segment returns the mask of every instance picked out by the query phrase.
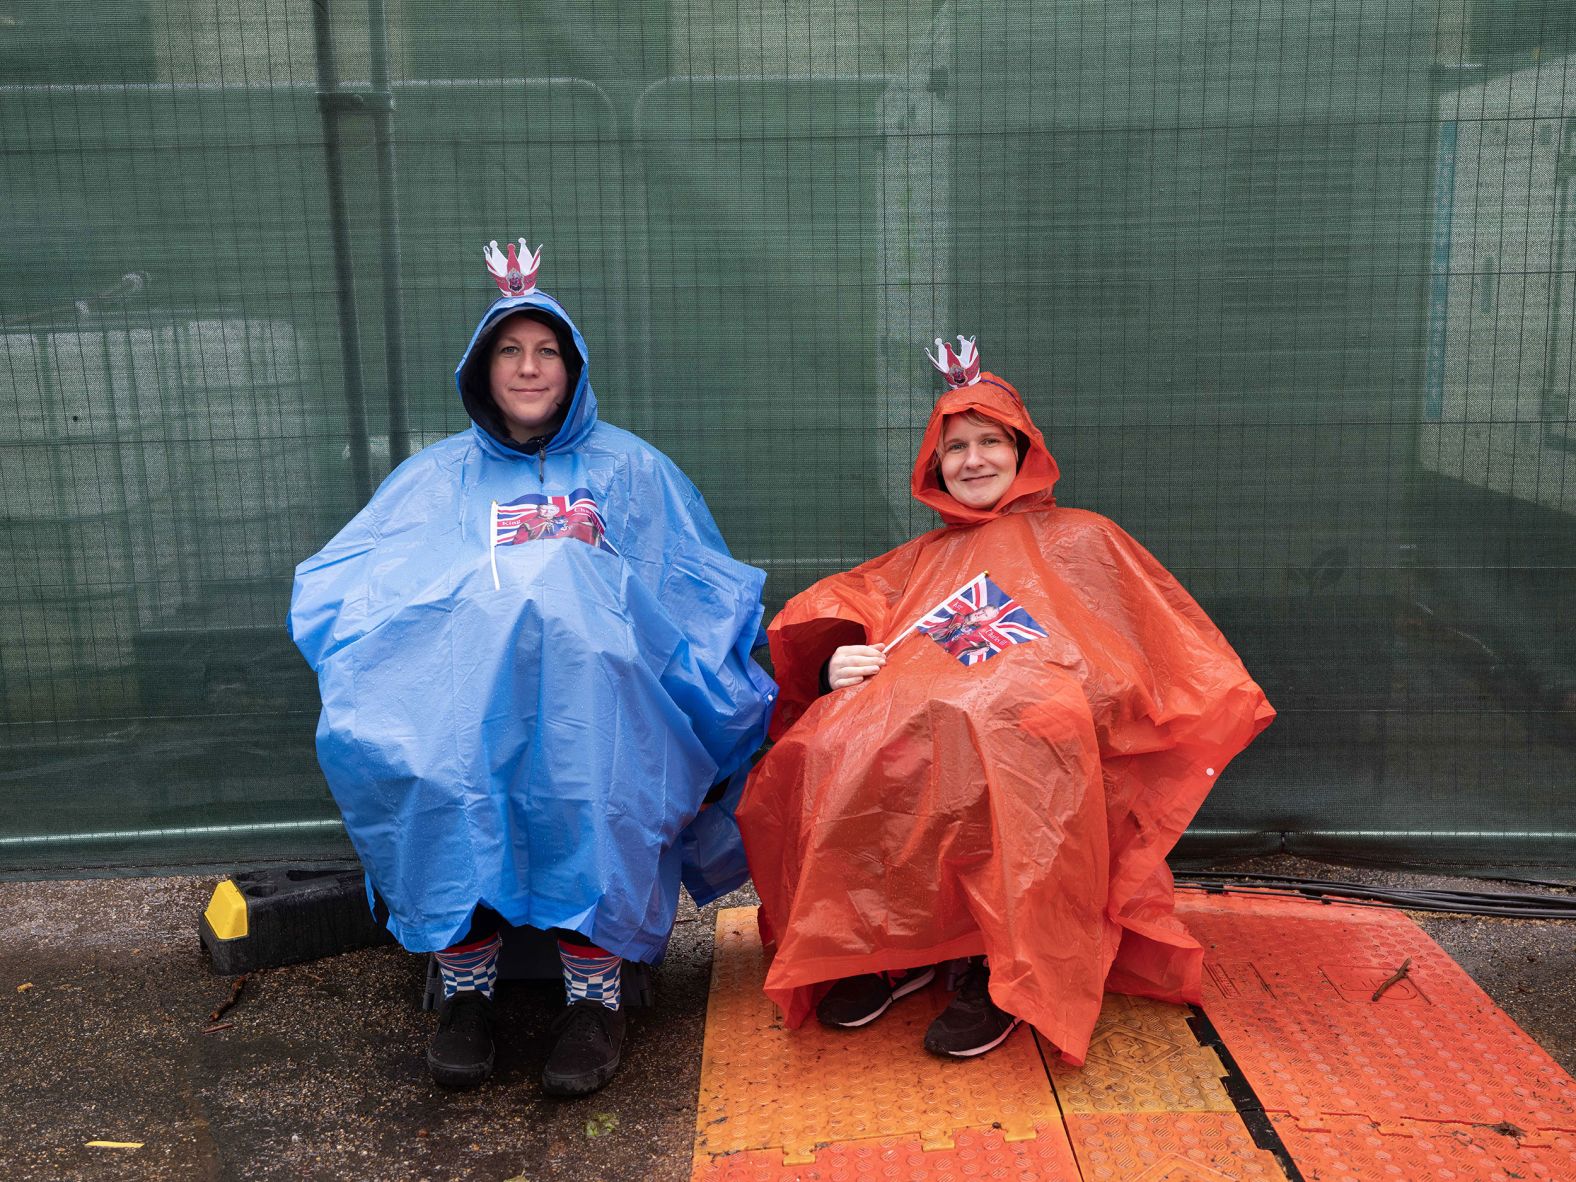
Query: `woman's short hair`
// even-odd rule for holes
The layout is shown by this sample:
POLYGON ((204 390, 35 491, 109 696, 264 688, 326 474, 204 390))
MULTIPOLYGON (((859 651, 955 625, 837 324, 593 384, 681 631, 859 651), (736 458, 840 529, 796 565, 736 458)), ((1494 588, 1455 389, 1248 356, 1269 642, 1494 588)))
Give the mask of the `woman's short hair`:
MULTIPOLYGON (((966 410, 945 416, 942 435, 945 436, 945 419, 960 418, 977 426, 994 426, 1012 435, 1015 443, 1018 463, 1020 468, 1026 457, 1028 449, 1028 438, 1007 424, 975 408, 971 407, 966 410)), ((938 467, 942 449, 942 439, 938 437, 936 448, 936 456, 938 467)), ((941 480, 938 470, 938 483, 941 480)))

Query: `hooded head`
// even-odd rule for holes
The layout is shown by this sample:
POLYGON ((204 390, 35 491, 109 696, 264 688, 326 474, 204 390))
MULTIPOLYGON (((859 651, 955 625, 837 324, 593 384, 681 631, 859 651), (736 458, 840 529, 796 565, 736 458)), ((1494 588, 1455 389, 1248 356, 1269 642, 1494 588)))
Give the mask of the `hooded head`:
POLYGON ((1038 428, 1033 424, 1015 388, 1003 378, 985 371, 972 382, 944 393, 934 406, 913 469, 910 489, 917 500, 938 512, 948 525, 972 525, 992 520, 1008 512, 1054 505, 1053 486, 1060 473, 1038 428), (1003 494, 988 507, 971 507, 948 487, 942 470, 941 447, 949 416, 974 414, 963 421, 966 429, 977 424, 980 416, 1006 426, 1012 433, 1017 468, 1003 494))
MULTIPOLYGON (((498 254, 495 243, 489 253, 489 267, 504 294, 485 311, 455 371, 456 384, 466 411, 480 433, 498 447, 518 453, 555 452, 574 446, 593 428, 596 417, 596 401, 587 376, 589 357, 585 341, 559 302, 534 287, 535 264, 540 260, 540 249, 523 284, 516 267, 509 268, 509 287, 490 257, 498 254), (534 343, 542 345, 544 359, 554 352, 563 371, 555 374, 552 360, 545 375, 528 372, 524 379, 500 374, 504 398, 522 398, 522 403, 501 406, 495 394, 495 362, 520 355, 521 349, 534 343), (556 387, 557 379, 562 379, 562 396, 543 419, 537 391, 556 387), (544 328, 551 333, 550 341, 541 335, 544 328), (513 387, 524 391, 518 395, 510 394, 513 387)), ((510 245, 510 261, 516 253, 510 245)))

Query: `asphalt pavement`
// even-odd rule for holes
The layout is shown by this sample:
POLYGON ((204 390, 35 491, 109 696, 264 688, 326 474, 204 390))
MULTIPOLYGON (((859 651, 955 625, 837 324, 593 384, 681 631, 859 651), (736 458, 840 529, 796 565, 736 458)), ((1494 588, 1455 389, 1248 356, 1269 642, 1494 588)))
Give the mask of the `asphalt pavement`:
MULTIPOLYGON (((0 883, 0 1022, 9 1068, 0 1115, 0 1176, 10 1182, 67 1179, 161 1182, 165 1180, 436 1179, 547 1182, 613 1182, 688 1179, 716 909, 754 902, 747 889, 704 910, 682 907, 668 958, 655 973, 656 1005, 632 1010, 625 1066, 606 1090, 579 1101, 553 1100, 539 1090, 547 1026, 562 994, 552 982, 515 982, 499 988, 498 1069, 490 1082, 472 1092, 446 1092, 429 1081, 422 1054, 435 1017, 419 1008, 425 961, 390 945, 250 974, 241 983, 213 972, 200 946, 196 924, 216 877, 160 877, 0 883)), ((1576 922, 1417 914, 1413 916, 1566 1071, 1576 1073, 1576 922)), ((1440 876, 1353 869, 1283 857, 1238 864, 1254 871, 1424 887, 1533 890, 1440 876)))

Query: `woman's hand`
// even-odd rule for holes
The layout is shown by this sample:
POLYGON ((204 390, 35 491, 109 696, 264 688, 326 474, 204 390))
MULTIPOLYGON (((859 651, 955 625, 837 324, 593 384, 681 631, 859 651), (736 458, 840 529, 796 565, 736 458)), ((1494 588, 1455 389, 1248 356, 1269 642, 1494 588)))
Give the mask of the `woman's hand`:
POLYGON ((834 690, 857 685, 880 670, 887 662, 886 656, 880 649, 866 645, 846 645, 836 649, 828 662, 827 675, 828 684, 834 690))

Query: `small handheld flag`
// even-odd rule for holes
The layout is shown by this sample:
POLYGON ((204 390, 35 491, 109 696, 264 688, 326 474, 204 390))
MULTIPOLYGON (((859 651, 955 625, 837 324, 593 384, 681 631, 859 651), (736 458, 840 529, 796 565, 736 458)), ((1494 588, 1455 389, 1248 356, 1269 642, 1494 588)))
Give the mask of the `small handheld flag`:
POLYGON ((490 555, 495 590, 499 587, 496 553, 497 547, 558 538, 576 539, 615 555, 619 552, 608 539, 605 524, 589 489, 578 488, 566 495, 526 494, 506 504, 492 502, 490 525, 490 555))
POLYGON ((882 653, 889 653, 906 638, 917 630, 924 621, 928 619, 937 611, 960 595, 979 578, 984 578, 989 572, 981 572, 981 574, 946 596, 934 607, 919 619, 913 622, 895 637, 884 645, 878 647, 882 653))
POLYGON ((506 504, 498 504, 494 524, 493 545, 511 545, 556 538, 573 538, 615 554, 618 550, 607 540, 604 522, 589 489, 578 488, 565 495, 528 494, 506 504))
POLYGON ((1010 646, 1046 636, 1047 632, 1014 597, 989 579, 988 572, 982 572, 939 603, 884 648, 889 651, 912 632, 923 632, 964 665, 979 664, 1010 646))

